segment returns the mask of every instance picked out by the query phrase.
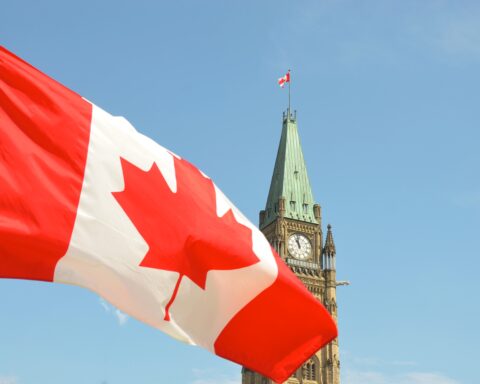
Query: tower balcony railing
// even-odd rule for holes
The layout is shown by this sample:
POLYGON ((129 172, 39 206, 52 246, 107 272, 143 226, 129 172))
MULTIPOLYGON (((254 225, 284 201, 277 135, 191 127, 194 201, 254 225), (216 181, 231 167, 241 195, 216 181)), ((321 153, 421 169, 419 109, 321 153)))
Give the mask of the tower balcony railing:
POLYGON ((297 111, 295 110, 294 109, 293 114, 288 108, 286 112, 285 110, 283 113, 283 121, 286 121, 287 117, 289 117, 289 121, 296 121, 297 119, 297 111))
POLYGON ((288 265, 289 265, 316 270, 320 269, 320 265, 318 263, 300 260, 295 259, 291 258, 287 258, 286 261, 288 265))

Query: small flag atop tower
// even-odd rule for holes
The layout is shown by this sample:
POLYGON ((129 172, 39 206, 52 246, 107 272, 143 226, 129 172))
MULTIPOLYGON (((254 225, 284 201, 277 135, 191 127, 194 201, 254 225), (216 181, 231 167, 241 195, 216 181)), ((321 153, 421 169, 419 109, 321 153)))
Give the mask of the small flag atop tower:
POLYGON ((288 70, 288 72, 282 77, 278 79, 278 83, 281 88, 283 88, 285 85, 285 83, 290 83, 290 70, 288 70))
POLYGON ((286 74, 282 77, 278 79, 278 83, 281 88, 284 88, 286 83, 288 83, 288 103, 287 116, 290 120, 290 114, 291 88, 291 84, 290 69, 289 69, 286 74))

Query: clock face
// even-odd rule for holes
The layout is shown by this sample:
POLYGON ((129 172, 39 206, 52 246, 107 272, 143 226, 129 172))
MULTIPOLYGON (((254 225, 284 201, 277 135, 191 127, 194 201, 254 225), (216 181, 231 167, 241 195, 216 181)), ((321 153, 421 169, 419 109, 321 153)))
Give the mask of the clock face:
POLYGON ((287 247, 289 254, 295 258, 299 260, 307 260, 311 256, 312 250, 311 244, 308 238, 301 234, 294 234, 289 237, 287 247))

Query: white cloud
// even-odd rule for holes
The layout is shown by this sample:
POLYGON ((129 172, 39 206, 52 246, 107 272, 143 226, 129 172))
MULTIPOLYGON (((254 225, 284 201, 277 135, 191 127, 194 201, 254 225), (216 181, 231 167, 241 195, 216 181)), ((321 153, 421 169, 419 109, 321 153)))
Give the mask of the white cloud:
POLYGON ((351 359, 354 364, 364 366, 377 366, 381 364, 382 364, 381 360, 377 358, 373 357, 352 357, 351 359))
MULTIPOLYGON (((118 309, 114 307, 105 301, 104 299, 100 298, 99 300, 100 304, 105 311, 107 313, 111 313, 117 320, 119 325, 121 326, 125 325, 129 318, 129 316, 118 309)), ((0 384, 4 384, 1 382, 0 380, 0 384)))
POLYGON ((377 369, 371 367, 396 367, 415 366, 418 364, 414 362, 406 360, 393 360, 395 361, 384 360, 377 357, 353 356, 350 352, 346 350, 342 350, 341 355, 346 363, 350 366, 356 367, 360 370, 373 369, 377 369))
POLYGON ((212 370, 198 369, 194 369, 193 372, 196 377, 190 384, 237 384, 241 383, 241 379, 240 368, 237 372, 229 374, 221 374, 217 373, 212 370))
POLYGON ((215 378, 196 379, 191 383, 194 384, 237 384, 241 383, 241 377, 235 378, 230 378, 223 376, 219 376, 215 378))
POLYGON ((17 378, 12 376, 0 376, 0 384, 17 384, 18 382, 17 378))
POLYGON ((347 370, 344 376, 344 383, 347 384, 460 384, 460 382, 450 378, 440 373, 428 372, 414 372, 399 374, 388 374, 376 371, 357 371, 347 370))
POLYGON ((392 361, 391 364, 397 366, 415 366, 418 364, 412 361, 407 361, 395 360, 397 361, 392 361))
POLYGON ((453 54, 471 53, 476 54, 480 53, 480 26, 478 17, 472 17, 472 15, 463 15, 463 16, 449 21, 439 32, 436 39, 437 44, 448 53, 453 54))
POLYGON ((114 313, 117 318, 118 322, 120 325, 124 325, 128 320, 129 316, 124 313, 117 309, 116 309, 114 313))
POLYGON ((101 305, 104 309, 106 312, 110 312, 111 311, 111 307, 106 301, 101 298, 100 297, 100 301, 99 299, 101 305))
POLYGON ((342 350, 341 354, 344 360, 344 364, 341 371, 343 384, 461 384, 460 382, 447 376, 440 372, 421 372, 414 361, 402 360, 390 360, 374 357, 364 357, 356 356, 346 350, 342 350))
POLYGON ((469 6, 456 6, 452 7, 446 0, 424 4, 424 9, 421 18, 415 13, 409 21, 407 30, 415 37, 417 42, 421 42, 431 46, 444 53, 455 57, 464 55, 471 57, 478 57, 480 54, 480 8, 477 4, 473 3, 469 6), (431 17, 426 22, 424 16, 427 12, 431 17))
POLYGON ((465 208, 475 208, 479 207, 480 209, 480 191, 478 190, 472 190, 474 191, 469 191, 456 195, 453 199, 453 203, 457 206, 465 208))

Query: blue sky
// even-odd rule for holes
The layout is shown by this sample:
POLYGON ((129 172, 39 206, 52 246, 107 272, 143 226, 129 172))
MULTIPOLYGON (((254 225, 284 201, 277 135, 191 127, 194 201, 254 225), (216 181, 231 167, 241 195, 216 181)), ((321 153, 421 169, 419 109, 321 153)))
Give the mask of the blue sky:
MULTIPOLYGON (((254 223, 265 203, 287 98, 275 80, 292 68, 292 105, 298 112, 298 123, 315 198, 323 207, 324 223, 332 223, 337 247, 337 275, 352 284, 338 289, 342 384, 478 384, 478 356, 480 312, 478 303, 479 235, 480 224, 479 127, 480 3, 473 1, 318 0, 314 1, 97 1, 85 0, 81 2, 15 0, 2 3, 1 44, 108 111, 128 118, 139 130, 203 169, 254 223)), ((0 283, 0 384, 124 384, 129 383, 224 384, 239 383, 239 367, 201 350, 173 341, 158 331, 122 315, 92 293, 77 287, 4 279, 0 283)))

